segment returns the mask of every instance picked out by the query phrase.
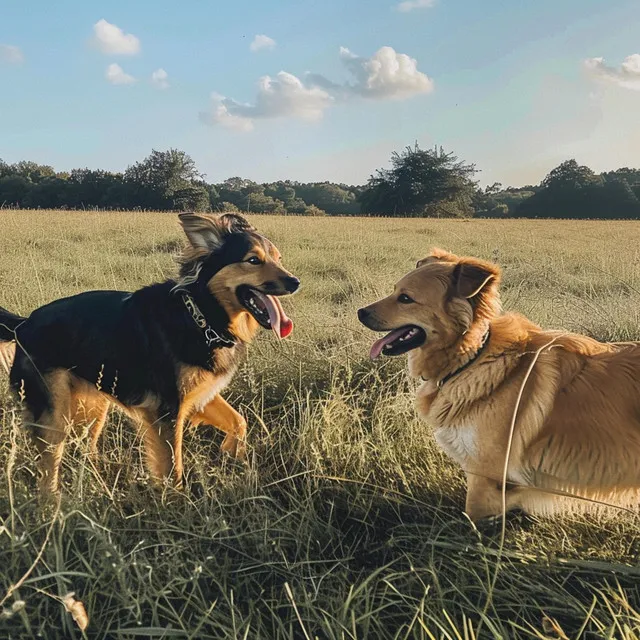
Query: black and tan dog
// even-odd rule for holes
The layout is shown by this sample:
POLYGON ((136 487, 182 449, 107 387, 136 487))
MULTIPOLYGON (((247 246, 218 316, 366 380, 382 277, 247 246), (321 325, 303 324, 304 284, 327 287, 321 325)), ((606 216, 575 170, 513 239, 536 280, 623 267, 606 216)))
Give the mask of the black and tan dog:
POLYGON ((183 255, 179 279, 149 286, 132 293, 113 291, 93 291, 56 301, 35 310, 25 319, 0 309, 0 350, 7 365, 13 359, 9 377, 14 392, 23 399, 28 422, 33 425, 41 455, 42 489, 56 491, 65 439, 73 425, 87 424, 94 449, 112 403, 120 407, 137 423, 144 439, 149 469, 156 478, 173 475, 179 485, 183 475, 182 442, 185 423, 213 425, 227 434, 221 448, 235 457, 244 457, 246 421, 219 395, 232 377, 259 326, 273 330, 279 338, 288 336, 293 327, 276 296, 294 293, 300 282, 281 266, 279 250, 243 218, 229 213, 218 217, 183 213, 179 218, 190 244, 183 255))

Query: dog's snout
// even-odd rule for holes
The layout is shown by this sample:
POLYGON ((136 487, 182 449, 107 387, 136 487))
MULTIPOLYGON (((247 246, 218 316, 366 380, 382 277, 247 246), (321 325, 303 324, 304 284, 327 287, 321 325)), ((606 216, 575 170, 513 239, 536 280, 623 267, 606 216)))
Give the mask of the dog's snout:
POLYGON ((364 322, 367 318, 369 315, 369 311, 365 308, 360 308, 357 312, 358 318, 360 322, 364 322))
POLYGON ((289 293, 293 293, 298 290, 300 284, 300 280, 293 276, 288 276, 283 279, 284 287, 289 293))

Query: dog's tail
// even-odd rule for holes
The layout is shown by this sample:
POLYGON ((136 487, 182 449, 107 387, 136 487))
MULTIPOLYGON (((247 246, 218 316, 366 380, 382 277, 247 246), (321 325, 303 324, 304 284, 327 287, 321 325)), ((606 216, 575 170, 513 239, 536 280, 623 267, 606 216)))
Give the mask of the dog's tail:
POLYGON ((8 373, 14 358, 15 350, 15 329, 26 319, 12 313, 1 307, 0 308, 0 366, 8 373))
POLYGON ((15 338, 15 330, 25 319, 25 318, 12 313, 1 307, 0 308, 0 342, 4 342, 13 341, 15 338))

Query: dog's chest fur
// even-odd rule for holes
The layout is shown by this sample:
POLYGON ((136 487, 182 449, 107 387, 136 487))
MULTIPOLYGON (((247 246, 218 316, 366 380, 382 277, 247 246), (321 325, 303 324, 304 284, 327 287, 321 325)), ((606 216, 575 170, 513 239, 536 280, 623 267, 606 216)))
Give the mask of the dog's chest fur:
POLYGON ((194 409, 201 410, 219 393, 230 383, 243 356, 245 351, 244 345, 237 345, 230 349, 224 349, 215 354, 215 363, 214 370, 210 371, 194 366, 181 366, 178 374, 179 384, 179 395, 183 402, 187 401, 193 405, 194 409))
POLYGON ((444 451, 459 464, 464 467, 466 462, 478 456, 478 436, 476 424, 462 424, 457 426, 438 427, 434 433, 437 442, 444 451))
POLYGON ((450 404, 442 402, 437 393, 437 387, 431 381, 425 381, 419 388, 417 394, 417 405, 418 411, 422 418, 426 419, 435 425, 434 434, 436 441, 446 454, 463 467, 467 461, 477 458, 479 446, 477 425, 471 421, 466 422, 459 420, 452 422, 446 418, 450 404))

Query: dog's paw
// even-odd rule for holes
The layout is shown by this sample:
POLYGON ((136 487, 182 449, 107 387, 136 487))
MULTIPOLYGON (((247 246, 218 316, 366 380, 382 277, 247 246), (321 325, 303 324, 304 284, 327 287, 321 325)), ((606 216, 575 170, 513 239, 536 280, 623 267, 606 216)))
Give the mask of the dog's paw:
MULTIPOLYGON (((496 514, 481 518, 475 521, 474 525, 479 532, 488 536, 493 536, 501 531, 503 519, 503 514, 496 514)), ((506 512, 505 521, 506 526, 514 526, 523 528, 529 526, 534 522, 533 518, 524 511, 519 508, 506 512)))
POLYGON ((480 534, 491 537, 499 533, 502 525, 502 514, 498 515, 494 515, 488 516, 472 521, 474 527, 480 534))
POLYGON ((246 444, 244 440, 241 440, 235 436, 231 435, 227 435, 224 439, 221 446, 221 450, 235 459, 243 462, 246 461, 246 444))

